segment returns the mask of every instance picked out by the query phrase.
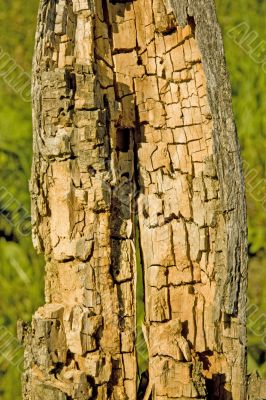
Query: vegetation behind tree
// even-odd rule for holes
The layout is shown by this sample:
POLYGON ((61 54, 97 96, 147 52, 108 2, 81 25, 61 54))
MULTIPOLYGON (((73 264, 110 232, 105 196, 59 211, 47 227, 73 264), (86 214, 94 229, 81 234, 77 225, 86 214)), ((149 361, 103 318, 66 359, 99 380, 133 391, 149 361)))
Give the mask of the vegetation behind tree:
MULTIPOLYGON (((20 377, 22 350, 16 339, 16 323, 17 319, 30 320, 32 314, 43 301, 43 286, 44 262, 33 250, 29 228, 30 202, 28 188, 30 173, 32 145, 31 108, 26 91, 22 93, 15 87, 11 78, 6 72, 7 65, 14 67, 13 78, 22 72, 30 76, 38 0, 28 0, 27 2, 2 0, 0 7, 0 180, 0 290, 1 294, 0 313, 0 398, 4 400, 21 399, 20 377), (8 59, 8 65, 3 61, 8 59)), ((249 347, 249 369, 257 368, 266 379, 266 336, 265 332, 266 292, 266 195, 265 191, 266 143, 266 104, 263 95, 266 84, 266 70, 256 56, 256 48, 265 39, 266 4, 260 0, 241 0, 234 2, 227 0, 217 0, 218 16, 223 30, 227 61, 232 84, 233 104, 241 145, 247 184, 247 195, 249 218, 249 245, 250 257, 248 319, 249 347), (256 40, 253 44, 253 50, 238 38, 242 36, 234 29, 242 23, 251 32, 256 32, 256 40)))

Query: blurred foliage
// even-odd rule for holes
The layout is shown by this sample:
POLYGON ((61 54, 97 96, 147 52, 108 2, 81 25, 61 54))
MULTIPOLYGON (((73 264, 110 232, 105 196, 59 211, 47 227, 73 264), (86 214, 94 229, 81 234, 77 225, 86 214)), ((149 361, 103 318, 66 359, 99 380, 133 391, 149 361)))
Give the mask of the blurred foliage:
POLYGON ((265 248, 266 240, 266 159, 266 105, 264 93, 266 85, 266 48, 264 51, 265 67, 263 72, 262 63, 256 63, 256 46, 263 44, 265 49, 266 29, 265 25, 266 9, 266 2, 259 0, 240 0, 236 1, 226 0, 216 0, 219 20, 222 27, 228 67, 232 84, 234 114, 240 138, 245 171, 247 182, 248 215, 249 221, 249 239, 252 252, 256 253, 260 249, 265 248), (248 44, 248 40, 243 40, 242 46, 239 45, 241 34, 236 41, 231 38, 230 31, 243 22, 247 25, 249 34, 258 36, 252 43, 248 44))
MULTIPOLYGON (((43 260, 37 257, 32 247, 29 231, 30 202, 28 190, 28 183, 30 171, 32 145, 31 140, 31 104, 25 101, 4 81, 4 58, 0 58, 0 205, 0 272, 1 276, 0 283, 1 300, 0 307, 0 397, 4 400, 21 399, 20 374, 22 355, 21 347, 16 339, 16 323, 17 319, 30 320, 33 312, 42 303, 43 283, 43 260)), ((17 1, 1 0, 0 5, 0 57, 5 53, 9 55, 8 67, 16 66, 14 73, 20 73, 19 67, 30 75, 38 0, 17 1)), ((24 75, 24 81, 30 80, 30 76, 24 75)))
POLYGON ((144 304, 145 300, 144 295, 144 286, 142 268, 143 268, 139 232, 138 224, 136 222, 136 252, 137 274, 137 291, 136 295, 137 315, 137 338, 136 345, 137 351, 138 373, 138 377, 140 378, 142 373, 148 369, 148 351, 143 332, 143 326, 145 319, 145 309, 144 304))
POLYGON ((256 256, 250 259, 249 268, 249 300, 247 309, 248 313, 248 324, 247 324, 249 343, 249 350, 248 354, 249 358, 249 371, 258 370, 261 375, 266 379, 266 286, 265 271, 263 276, 262 270, 266 269, 266 251, 260 251, 256 256))
POLYGON ((233 105, 237 128, 240 139, 244 170, 246 181, 246 190, 248 211, 250 260, 249 267, 249 288, 248 293, 249 303, 248 308, 249 312, 248 325, 248 363, 249 371, 257 369, 266 380, 266 172, 266 104, 265 97, 266 77, 266 48, 265 44, 266 28, 265 24, 266 12, 266 2, 262 0, 216 0, 219 21, 223 31, 226 59, 232 85, 233 105), (243 24, 245 33, 255 38, 249 42, 248 37, 240 33, 241 29, 233 29, 243 24), (259 47, 263 46, 263 53, 259 54, 259 47), (265 65, 263 69, 264 62, 259 62, 259 55, 260 60, 265 60, 265 65), (255 313, 251 313, 255 309, 255 313))
MULTIPOLYGON (((219 19, 223 30, 228 67, 232 84, 234 110, 241 144, 247 183, 247 193, 249 217, 249 235, 251 258, 250 262, 249 309, 248 331, 249 335, 249 369, 257 368, 266 379, 266 335, 265 328, 266 292, 266 277, 265 273, 266 263, 266 215, 263 203, 263 188, 265 193, 266 133, 266 103, 263 95, 266 84, 266 73, 262 70, 262 66, 253 61, 247 50, 242 48, 229 36, 228 31, 244 21, 258 34, 257 45, 265 38, 266 3, 261 0, 216 0, 219 19)), ((0 271, 1 275, 0 286, 1 297, 0 312, 0 348, 5 337, 6 329, 14 339, 13 348, 17 348, 21 357, 20 347, 15 340, 17 319, 30 320, 31 315, 42 302, 44 262, 35 253, 32 247, 30 236, 23 233, 21 223, 25 221, 24 228, 26 227, 30 206, 28 190, 32 147, 31 140, 31 105, 23 100, 12 88, 7 85, 2 77, 0 64, 0 214, 0 271)), ((17 1, 2 0, 0 4, 0 54, 6 51, 25 72, 30 73, 38 0, 17 1)), ((21 399, 20 376, 19 367, 8 361, 1 350, 0 367, 0 397, 4 400, 21 399)), ((144 318, 143 297, 143 287, 139 284, 137 293, 138 303, 138 318, 140 326, 144 318)), ((140 348, 139 357, 140 373, 145 367, 146 354, 140 327, 138 338, 140 348)))

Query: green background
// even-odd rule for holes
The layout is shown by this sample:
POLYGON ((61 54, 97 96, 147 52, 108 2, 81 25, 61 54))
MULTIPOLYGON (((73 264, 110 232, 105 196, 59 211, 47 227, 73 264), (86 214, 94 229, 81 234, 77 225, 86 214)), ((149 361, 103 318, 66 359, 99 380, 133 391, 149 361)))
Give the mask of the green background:
MULTIPOLYGON (((266 331, 265 327, 266 303, 266 184, 265 163, 266 157, 266 104, 265 100, 266 80, 266 67, 264 72, 261 64, 254 58, 257 52, 251 53, 258 44, 263 47, 266 36, 265 24, 266 16, 266 3, 262 0, 217 0, 218 17, 223 31, 227 62, 232 84, 234 112, 241 144, 247 182, 247 195, 249 218, 249 250, 250 254, 249 273, 249 318, 248 322, 249 344, 249 370, 257 368, 266 379, 266 331), (239 36, 230 37, 229 31, 243 21, 251 32, 256 32, 257 39, 249 48, 246 43, 239 45, 239 36)), ((43 283, 44 263, 41 257, 37 256, 32 248, 30 236, 22 236, 17 225, 18 217, 24 214, 23 209, 30 210, 30 204, 28 190, 32 149, 31 138, 31 104, 23 101, 19 95, 2 80, 0 62, 0 291, 1 295, 0 310, 0 398, 4 400, 21 399, 20 372, 16 365, 20 362, 22 354, 20 344, 15 340, 17 319, 30 320, 32 314, 43 301, 43 283), (10 194, 13 201, 7 202, 2 190, 10 194), (5 350, 4 346, 6 342, 10 343, 5 350)), ((15 63, 30 74, 38 0, 20 1, 0 0, 0 50, 7 53, 13 58, 15 63)))

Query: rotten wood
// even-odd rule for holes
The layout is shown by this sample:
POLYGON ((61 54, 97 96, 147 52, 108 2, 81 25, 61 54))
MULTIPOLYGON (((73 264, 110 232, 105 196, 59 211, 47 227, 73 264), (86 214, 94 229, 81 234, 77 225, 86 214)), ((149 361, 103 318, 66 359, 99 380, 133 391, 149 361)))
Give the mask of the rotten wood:
POLYGON ((25 346, 24 400, 136 399, 137 393, 136 330, 136 230, 139 229, 145 290, 145 335, 149 352, 149 381, 144 399, 221 399, 244 400, 247 396, 245 319, 247 262, 246 219, 243 178, 238 142, 232 113, 230 84, 226 73, 221 33, 218 25, 212 0, 136 0, 127 2, 106 0, 42 0, 39 11, 33 74, 33 101, 34 151, 31 187, 33 209, 33 235, 35 247, 46 256, 46 304, 35 313, 32 324, 23 334, 25 346))

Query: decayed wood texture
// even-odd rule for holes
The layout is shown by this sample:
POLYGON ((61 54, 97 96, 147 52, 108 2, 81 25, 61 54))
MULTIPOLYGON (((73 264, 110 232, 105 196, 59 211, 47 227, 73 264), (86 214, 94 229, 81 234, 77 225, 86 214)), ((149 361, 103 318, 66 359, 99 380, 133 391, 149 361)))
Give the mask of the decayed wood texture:
POLYGON ((136 399, 135 298, 136 272, 135 248, 136 224, 139 224, 141 250, 144 276, 146 319, 143 327, 149 352, 149 382, 145 398, 165 399, 182 398, 242 400, 246 398, 245 316, 246 266, 246 223, 244 193, 238 146, 231 108, 230 89, 225 69, 222 41, 212 1, 136 0, 131 2, 102 0, 42 0, 39 13, 34 64, 34 157, 32 173, 33 229, 35 247, 46 255, 46 304, 34 314, 32 326, 24 329, 25 354, 24 399, 136 399))
POLYGON ((33 365, 26 377, 30 381, 25 386, 24 397, 32 399, 37 392, 42 399, 44 384, 50 388, 52 398, 66 398, 61 393, 74 399, 134 398, 136 389, 136 369, 134 343, 135 322, 134 281, 135 261, 131 212, 131 202, 127 192, 132 192, 133 151, 125 152, 115 140, 121 114, 120 104, 116 99, 114 73, 110 67, 108 73, 103 68, 113 61, 107 57, 111 52, 109 41, 101 37, 101 33, 108 38, 108 24, 104 21, 102 5, 98 2, 100 16, 96 22, 96 10, 88 2, 50 1, 41 3, 38 25, 34 81, 33 85, 35 134, 32 189, 34 220, 34 235, 36 246, 46 254, 46 305, 35 314, 33 321, 33 338, 28 348, 31 354, 28 361, 33 365), (107 55, 100 59, 100 51, 107 55))
POLYGON ((249 376, 248 383, 248 394, 247 399, 250 400, 265 400, 266 398, 266 381, 261 379, 257 373, 255 372, 249 376))
MULTIPOLYGON (((238 147, 230 102, 230 88, 225 71, 222 42, 212 2, 181 2, 169 4, 180 26, 175 33, 171 31, 171 22, 161 10, 156 13, 155 3, 161 6, 160 2, 153 2, 153 14, 156 27, 154 39, 156 56, 160 57, 161 71, 157 66, 158 92, 153 97, 158 110, 162 107, 162 118, 157 127, 152 118, 147 118, 144 133, 145 140, 139 152, 140 174, 143 179, 143 205, 139 207, 140 226, 145 269, 147 325, 151 355, 150 360, 150 380, 158 399, 178 397, 203 398, 242 399, 246 398, 245 341, 246 244, 246 224, 244 194, 238 147), (161 136, 154 137, 158 127, 161 136)), ((147 19, 141 26, 151 26, 147 19)))

